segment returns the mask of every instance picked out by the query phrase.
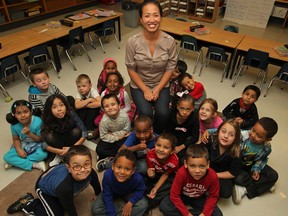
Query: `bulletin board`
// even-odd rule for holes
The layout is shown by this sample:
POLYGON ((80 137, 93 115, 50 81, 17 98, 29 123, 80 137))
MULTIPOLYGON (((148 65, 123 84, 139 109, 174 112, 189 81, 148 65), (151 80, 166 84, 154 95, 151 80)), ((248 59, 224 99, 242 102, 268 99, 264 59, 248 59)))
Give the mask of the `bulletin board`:
POLYGON ((251 26, 262 28, 266 28, 269 18, 273 9, 274 4, 275 0, 227 0, 227 3, 225 13, 224 20, 233 22, 246 25, 251 26))

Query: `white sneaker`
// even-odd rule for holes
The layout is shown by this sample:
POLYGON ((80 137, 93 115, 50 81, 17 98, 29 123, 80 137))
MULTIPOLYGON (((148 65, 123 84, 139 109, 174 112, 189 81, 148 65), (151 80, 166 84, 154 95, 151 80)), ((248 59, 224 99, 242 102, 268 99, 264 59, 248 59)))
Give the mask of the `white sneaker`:
POLYGON ((47 170, 46 163, 43 161, 39 162, 35 162, 33 165, 33 168, 39 169, 41 171, 45 172, 47 170))
POLYGON ((276 191, 276 185, 274 184, 269 190, 270 193, 272 193, 276 191))
POLYGON ((7 170, 13 167, 11 164, 6 163, 4 166, 5 169, 7 170))
POLYGON ((237 185, 234 185, 233 188, 232 200, 234 203, 235 204, 240 204, 241 200, 243 197, 243 196, 247 194, 247 191, 245 187, 237 185))
POLYGON ((57 154, 54 158, 49 164, 49 168, 50 167, 57 165, 61 162, 62 162, 62 157, 61 156, 57 154))

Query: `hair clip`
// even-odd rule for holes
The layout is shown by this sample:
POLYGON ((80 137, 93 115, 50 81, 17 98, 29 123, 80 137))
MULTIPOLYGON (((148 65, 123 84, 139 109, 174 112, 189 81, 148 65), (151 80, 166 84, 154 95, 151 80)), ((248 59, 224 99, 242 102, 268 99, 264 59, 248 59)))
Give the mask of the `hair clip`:
POLYGON ((183 97, 183 95, 188 94, 189 94, 189 91, 188 90, 184 90, 186 91, 178 92, 175 94, 179 97, 183 97))

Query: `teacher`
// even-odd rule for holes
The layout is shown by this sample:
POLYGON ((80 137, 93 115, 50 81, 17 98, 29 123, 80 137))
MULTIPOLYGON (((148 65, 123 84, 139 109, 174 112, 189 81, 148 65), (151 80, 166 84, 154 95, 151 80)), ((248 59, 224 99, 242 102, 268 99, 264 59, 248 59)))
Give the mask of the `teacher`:
POLYGON ((176 66, 177 59, 176 44, 174 38, 163 32, 159 29, 163 13, 159 2, 152 0, 146 0, 140 5, 139 12, 140 21, 143 27, 142 31, 133 36, 128 39, 126 47, 126 54, 125 63, 131 80, 130 85, 131 94, 134 102, 136 104, 139 115, 148 115, 154 119, 154 131, 158 134, 164 131, 169 115, 169 81, 176 66))

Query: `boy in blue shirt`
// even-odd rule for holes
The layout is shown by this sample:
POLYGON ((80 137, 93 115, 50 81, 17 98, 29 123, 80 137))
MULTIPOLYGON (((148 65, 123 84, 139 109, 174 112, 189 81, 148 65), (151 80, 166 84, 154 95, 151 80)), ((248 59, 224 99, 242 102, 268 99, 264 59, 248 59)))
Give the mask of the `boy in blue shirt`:
MULTIPOLYGON (((134 121, 134 130, 128 137, 124 143, 120 148, 119 150, 126 148, 131 151, 136 155, 136 171, 140 173, 142 175, 146 175, 147 171, 146 154, 149 150, 154 148, 156 139, 158 136, 157 134, 153 132, 153 123, 152 119, 148 116, 144 115, 139 115, 134 121)), ((112 163, 111 158, 106 158, 102 160, 101 160, 96 164, 96 168, 98 172, 100 172, 111 167, 112 163)))
POLYGON ((275 188, 275 184, 278 179, 278 173, 274 169, 267 165, 268 157, 271 152, 271 146, 270 142, 272 138, 278 131, 278 126, 276 122, 271 118, 267 117, 263 117, 254 125, 250 131, 242 131, 242 140, 240 141, 241 153, 240 159, 241 159, 243 166, 241 173, 234 180, 236 185, 234 185, 232 199, 235 204, 239 204, 243 196, 246 195, 250 199, 260 195, 267 191, 274 192, 275 188))
POLYGON ((139 173, 135 172, 135 166, 136 160, 135 156, 132 152, 127 149, 124 149, 119 151, 114 159, 112 166, 112 169, 108 169, 104 174, 102 185, 103 191, 97 197, 92 206, 92 216, 104 216, 127 215, 136 216, 143 215, 146 210, 148 206, 148 202, 144 197, 144 195, 146 188, 142 177, 139 173))

